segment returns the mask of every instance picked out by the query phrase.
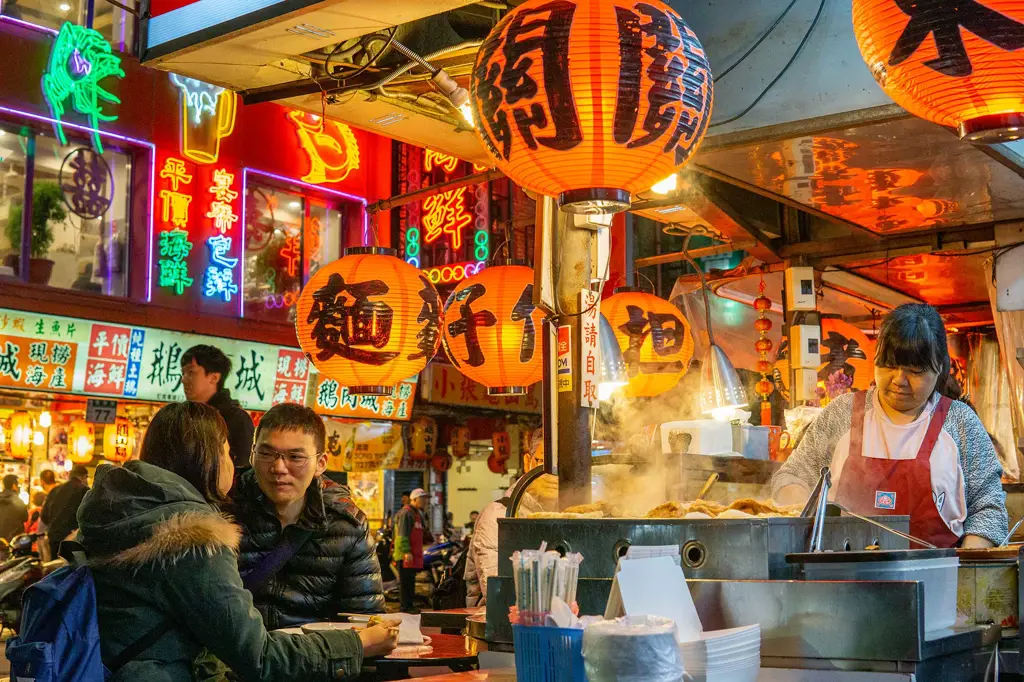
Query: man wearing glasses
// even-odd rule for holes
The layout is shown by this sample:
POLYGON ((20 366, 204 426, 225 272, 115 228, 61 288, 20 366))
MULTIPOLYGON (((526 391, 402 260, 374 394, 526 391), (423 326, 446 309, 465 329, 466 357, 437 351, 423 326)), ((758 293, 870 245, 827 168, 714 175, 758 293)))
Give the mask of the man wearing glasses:
POLYGON ((268 630, 334 619, 339 612, 377 613, 385 611, 380 569, 365 515, 353 503, 348 489, 322 477, 327 465, 325 425, 312 409, 294 404, 278 404, 266 412, 256 428, 251 470, 242 473, 236 488, 232 512, 244 531, 239 550, 239 571, 268 630))

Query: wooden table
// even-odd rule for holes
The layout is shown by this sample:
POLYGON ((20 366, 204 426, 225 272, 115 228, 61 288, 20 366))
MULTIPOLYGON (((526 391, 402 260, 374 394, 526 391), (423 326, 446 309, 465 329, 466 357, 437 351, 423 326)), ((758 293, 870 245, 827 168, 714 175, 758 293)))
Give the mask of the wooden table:
POLYGON ((444 610, 430 611, 422 611, 421 616, 421 627, 428 628, 440 628, 445 634, 458 634, 462 632, 467 618, 476 614, 485 607, 477 606, 444 610))
POLYGON ((430 635, 432 642, 426 646, 431 649, 420 654, 394 653, 386 657, 375 660, 378 679, 382 681, 389 680, 403 680, 409 678, 409 669, 413 667, 447 667, 454 672, 474 671, 479 660, 476 654, 467 652, 465 637, 460 635, 437 634, 430 635))
POLYGON ((421 678, 416 678, 418 682, 516 682, 516 673, 514 669, 509 668, 507 669, 485 670, 445 674, 441 675, 421 678))

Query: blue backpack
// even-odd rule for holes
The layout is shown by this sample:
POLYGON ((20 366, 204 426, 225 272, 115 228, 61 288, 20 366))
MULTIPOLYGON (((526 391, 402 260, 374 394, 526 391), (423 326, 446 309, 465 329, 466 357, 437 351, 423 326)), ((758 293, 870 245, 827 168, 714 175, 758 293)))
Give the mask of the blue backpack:
MULTIPOLYGON (((101 658, 100 639, 97 616, 95 587, 91 570, 85 563, 84 552, 74 551, 70 566, 61 568, 28 588, 23 596, 23 614, 19 634, 7 640, 6 655, 11 664, 11 682, 103 682, 125 664, 150 647, 169 630, 170 624, 165 621, 122 651, 112 663, 110 671, 105 667, 101 658)), ((61 547, 63 556, 67 547, 61 547)))

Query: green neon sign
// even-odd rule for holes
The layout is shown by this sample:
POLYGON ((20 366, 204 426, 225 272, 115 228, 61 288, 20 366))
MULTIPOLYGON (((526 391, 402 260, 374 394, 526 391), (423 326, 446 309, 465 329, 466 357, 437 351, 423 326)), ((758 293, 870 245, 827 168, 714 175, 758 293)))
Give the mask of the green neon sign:
POLYGON ((120 99, 102 87, 99 83, 111 75, 121 79, 126 75, 121 67, 121 58, 113 53, 111 46, 100 33, 92 29, 66 22, 62 27, 51 50, 49 60, 42 81, 42 91, 55 120, 55 132, 63 145, 68 143, 62 125, 69 101, 75 111, 88 118, 92 132, 92 143, 96 151, 102 155, 103 149, 99 134, 100 121, 109 122, 117 119, 117 115, 108 115, 103 112, 104 103, 120 104, 120 99))

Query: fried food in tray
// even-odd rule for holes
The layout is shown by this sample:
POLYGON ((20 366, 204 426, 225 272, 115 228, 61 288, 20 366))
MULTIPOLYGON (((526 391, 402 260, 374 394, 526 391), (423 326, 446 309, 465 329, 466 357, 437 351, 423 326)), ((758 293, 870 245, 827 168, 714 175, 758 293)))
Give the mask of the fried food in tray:
POLYGON ((718 518, 729 519, 759 517, 795 516, 799 513, 800 507, 789 506, 785 507, 777 505, 772 500, 757 500, 750 498, 745 498, 735 501, 727 506, 710 501, 700 500, 689 502, 671 501, 661 504, 647 512, 644 518, 663 519, 685 518, 692 519, 718 518))
POLYGON ((562 511, 565 513, 588 514, 599 511, 604 517, 619 518, 623 516, 622 510, 617 506, 603 500, 593 503, 570 506, 562 511))
POLYGON ((529 513, 528 519, 567 519, 604 518, 604 513, 598 510, 584 513, 568 512, 545 512, 547 511, 529 513))

